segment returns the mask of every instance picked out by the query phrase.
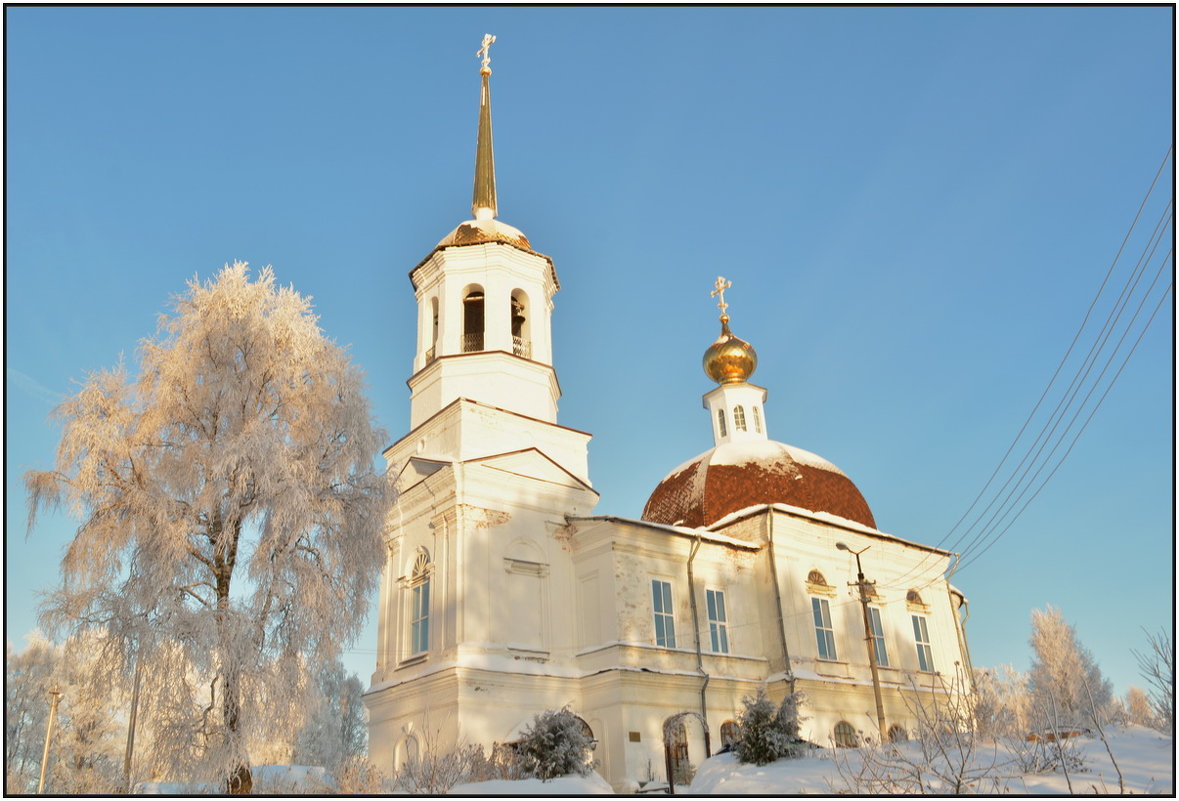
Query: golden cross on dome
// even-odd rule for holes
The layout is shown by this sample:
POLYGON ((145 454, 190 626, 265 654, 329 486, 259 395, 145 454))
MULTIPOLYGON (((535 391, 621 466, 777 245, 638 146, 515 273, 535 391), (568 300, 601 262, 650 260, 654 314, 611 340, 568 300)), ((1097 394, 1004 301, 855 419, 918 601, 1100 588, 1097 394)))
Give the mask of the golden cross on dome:
POLYGON ((490 46, 495 42, 496 37, 490 34, 485 34, 483 38, 481 48, 477 51, 476 55, 482 59, 482 71, 490 73, 490 57, 489 52, 490 46))
POLYGON ((722 322, 727 322, 728 318, 727 311, 728 305, 724 299, 724 294, 725 290, 731 287, 731 282, 727 281, 723 276, 718 276, 715 285, 715 289, 710 292, 710 296, 718 296, 718 307, 721 312, 721 318, 722 322))

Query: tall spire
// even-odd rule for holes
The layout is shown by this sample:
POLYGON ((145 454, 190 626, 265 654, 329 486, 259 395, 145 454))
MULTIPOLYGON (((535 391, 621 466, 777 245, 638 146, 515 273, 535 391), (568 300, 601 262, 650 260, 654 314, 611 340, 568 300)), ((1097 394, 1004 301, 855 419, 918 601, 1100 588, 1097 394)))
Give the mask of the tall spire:
POLYGON ((482 58, 481 75, 482 81, 472 209, 475 220, 492 219, 497 216, 497 207, 491 117, 489 78, 491 74, 489 49, 496 37, 490 34, 484 34, 482 45, 475 55, 482 58))

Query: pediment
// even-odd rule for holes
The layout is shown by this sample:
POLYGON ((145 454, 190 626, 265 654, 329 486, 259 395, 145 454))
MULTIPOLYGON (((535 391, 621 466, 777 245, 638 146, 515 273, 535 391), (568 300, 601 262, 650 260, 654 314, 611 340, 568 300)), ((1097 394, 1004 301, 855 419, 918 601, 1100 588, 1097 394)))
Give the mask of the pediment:
POLYGON ((594 491, 592 487, 564 468, 537 448, 532 447, 525 449, 471 460, 468 464, 477 464, 486 469, 575 489, 594 491))
POLYGON ((397 476, 394 483, 399 492, 404 492, 450 464, 449 462, 411 456, 397 476))

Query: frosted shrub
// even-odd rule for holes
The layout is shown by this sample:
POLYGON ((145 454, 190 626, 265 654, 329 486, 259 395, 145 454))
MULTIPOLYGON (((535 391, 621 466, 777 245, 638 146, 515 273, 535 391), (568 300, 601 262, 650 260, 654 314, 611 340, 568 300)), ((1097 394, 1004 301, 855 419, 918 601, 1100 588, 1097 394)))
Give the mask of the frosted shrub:
POLYGON ((737 716, 737 740, 733 743, 732 751, 740 762, 764 765, 782 758, 801 755, 803 742, 800 736, 800 722, 799 707, 804 699, 803 693, 797 692, 788 694, 777 707, 770 701, 763 686, 754 698, 747 696, 742 699, 743 709, 737 716))
POLYGON ((448 793, 453 786, 472 781, 480 781, 485 773, 487 760, 482 745, 461 742, 449 750, 444 751, 437 745, 438 737, 427 736, 424 751, 419 758, 408 763, 399 771, 395 779, 395 792, 430 795, 442 795, 448 793))
POLYGON ((526 774, 545 781, 570 774, 587 775, 591 770, 590 756, 593 743, 583 722, 568 709, 548 710, 538 714, 524 732, 517 749, 521 765, 526 774))
POLYGON ((354 755, 345 760, 341 765, 336 775, 336 779, 339 793, 343 795, 370 795, 387 794, 392 791, 392 785, 389 779, 365 756, 354 755))

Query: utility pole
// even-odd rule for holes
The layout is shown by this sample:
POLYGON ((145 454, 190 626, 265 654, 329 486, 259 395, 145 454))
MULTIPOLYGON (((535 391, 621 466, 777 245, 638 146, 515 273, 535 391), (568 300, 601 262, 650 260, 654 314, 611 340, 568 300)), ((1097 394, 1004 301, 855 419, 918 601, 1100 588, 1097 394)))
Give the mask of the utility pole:
POLYGON ((45 785, 48 760, 57 711, 62 695, 56 684, 49 692, 51 700, 51 706, 43 752, 37 794, 42 794, 45 785))
POLYGON ((866 581, 861 565, 860 556, 868 547, 857 552, 851 550, 843 541, 836 544, 837 549, 846 551, 855 555, 857 566, 857 580, 854 584, 849 581, 849 586, 857 586, 861 605, 865 632, 865 640, 867 648, 873 687, 880 739, 881 744, 887 741, 887 733, 875 650, 871 628, 868 603, 870 596, 870 590, 874 587, 874 583, 866 581))

